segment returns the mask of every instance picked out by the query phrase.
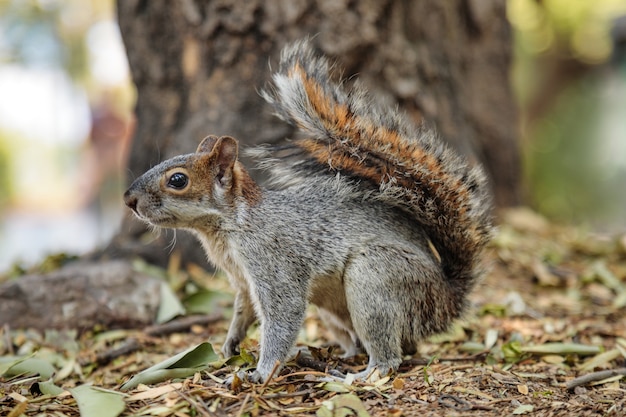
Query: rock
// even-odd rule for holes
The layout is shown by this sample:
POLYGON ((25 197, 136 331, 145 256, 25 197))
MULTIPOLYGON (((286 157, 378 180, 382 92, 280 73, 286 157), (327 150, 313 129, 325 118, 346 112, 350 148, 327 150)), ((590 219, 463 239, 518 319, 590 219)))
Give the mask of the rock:
POLYGON ((60 329, 67 328, 88 329, 100 324, 106 328, 119 327, 136 327, 152 324, 159 306, 161 281, 143 273, 135 271, 129 261, 78 262, 70 264, 57 271, 42 275, 27 275, 0 285, 0 325, 7 325, 14 329, 22 328, 47 329, 53 328, 60 329))

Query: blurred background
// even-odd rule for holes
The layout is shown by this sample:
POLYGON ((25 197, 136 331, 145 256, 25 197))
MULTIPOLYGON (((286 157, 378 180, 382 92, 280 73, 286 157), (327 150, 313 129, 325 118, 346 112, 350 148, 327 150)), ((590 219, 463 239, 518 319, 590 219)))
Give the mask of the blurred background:
MULTIPOLYGON (((123 210, 121 195, 124 189, 126 149, 133 130, 134 92, 112 0, 0 0, 0 273, 15 264, 30 265, 53 253, 82 254, 106 243, 118 227, 123 210)), ((607 234, 626 232, 626 0, 507 0, 508 17, 515 33, 515 62, 510 74, 520 109, 520 126, 510 126, 521 132, 528 205, 553 221, 578 225, 607 234)))

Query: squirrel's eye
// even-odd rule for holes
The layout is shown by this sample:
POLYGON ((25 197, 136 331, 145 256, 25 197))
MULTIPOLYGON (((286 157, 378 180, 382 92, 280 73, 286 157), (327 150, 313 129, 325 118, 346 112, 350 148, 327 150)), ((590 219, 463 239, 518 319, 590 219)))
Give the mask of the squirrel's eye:
POLYGON ((176 189, 182 189, 186 187, 188 183, 188 178, 185 174, 178 172, 179 173, 174 173, 169 179, 167 183, 168 186, 173 188, 176 189))

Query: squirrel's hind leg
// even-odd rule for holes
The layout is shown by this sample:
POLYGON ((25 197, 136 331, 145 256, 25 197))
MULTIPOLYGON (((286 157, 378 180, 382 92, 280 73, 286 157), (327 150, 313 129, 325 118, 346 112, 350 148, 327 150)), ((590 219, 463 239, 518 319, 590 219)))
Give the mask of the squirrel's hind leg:
POLYGON ((410 267, 410 262, 399 262, 407 253, 393 245, 368 246, 352 256, 351 261, 344 273, 344 283, 348 307, 355 332, 369 356, 368 368, 357 376, 363 378, 376 368, 383 376, 396 370, 402 361, 403 345, 411 326, 411 318, 406 314, 411 310, 406 308, 411 296, 403 282, 404 267, 410 267))
POLYGON ((368 368, 358 376, 365 377, 376 368, 382 376, 398 369, 402 361, 404 353, 415 353, 419 339, 428 333, 428 323, 422 322, 425 317, 434 320, 438 319, 438 311, 436 303, 428 299, 440 292, 445 292, 445 283, 440 274, 438 265, 428 250, 411 243, 400 240, 393 242, 382 241, 363 248, 352 256, 344 274, 344 283, 348 308, 355 332, 369 355, 368 368))

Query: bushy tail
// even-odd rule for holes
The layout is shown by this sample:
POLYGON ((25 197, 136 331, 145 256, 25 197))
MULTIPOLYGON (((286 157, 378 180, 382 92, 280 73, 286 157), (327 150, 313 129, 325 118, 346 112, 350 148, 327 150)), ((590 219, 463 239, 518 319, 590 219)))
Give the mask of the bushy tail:
POLYGON ((277 180, 301 178, 320 172, 336 172, 375 185, 377 199, 410 212, 425 230, 440 256, 443 270, 452 285, 465 288, 473 286, 479 255, 489 239, 492 231, 491 214, 491 202, 485 176, 479 166, 470 168, 467 163, 446 147, 432 130, 423 126, 416 127, 407 122, 397 111, 382 109, 375 105, 359 86, 349 89, 331 80, 330 66, 327 60, 315 54, 306 40, 286 47, 282 52, 279 70, 273 77, 273 88, 261 94, 273 106, 279 117, 303 130, 311 138, 295 140, 285 147, 266 149, 270 155, 283 154, 291 157, 273 159, 268 165, 277 180))

